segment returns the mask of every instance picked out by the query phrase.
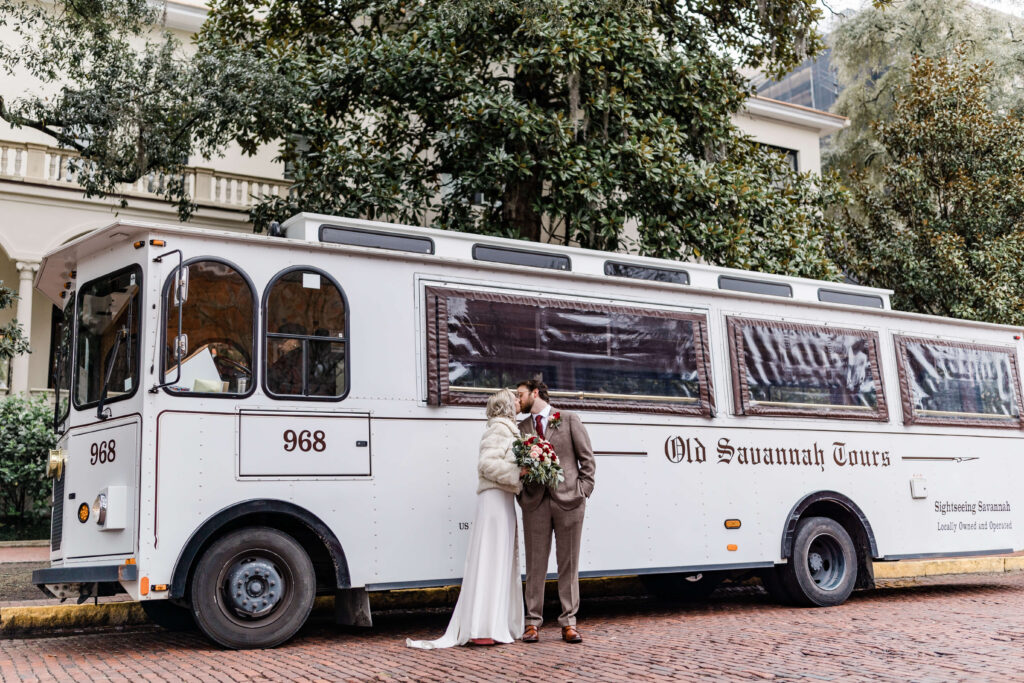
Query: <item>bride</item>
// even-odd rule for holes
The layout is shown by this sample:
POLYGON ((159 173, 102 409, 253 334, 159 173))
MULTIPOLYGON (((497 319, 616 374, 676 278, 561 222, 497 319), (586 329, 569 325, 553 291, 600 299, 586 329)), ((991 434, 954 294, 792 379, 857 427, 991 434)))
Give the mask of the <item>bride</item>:
POLYGON ((513 498, 520 490, 520 468, 516 465, 512 447, 520 432, 514 420, 518 407, 516 394, 503 388, 489 398, 486 409, 488 421, 480 442, 478 466, 479 481, 475 516, 472 525, 460 594, 446 632, 440 639, 429 641, 406 640, 407 646, 424 649, 446 648, 471 642, 478 644, 510 643, 521 637, 524 629, 524 607, 518 556, 517 524, 513 498))

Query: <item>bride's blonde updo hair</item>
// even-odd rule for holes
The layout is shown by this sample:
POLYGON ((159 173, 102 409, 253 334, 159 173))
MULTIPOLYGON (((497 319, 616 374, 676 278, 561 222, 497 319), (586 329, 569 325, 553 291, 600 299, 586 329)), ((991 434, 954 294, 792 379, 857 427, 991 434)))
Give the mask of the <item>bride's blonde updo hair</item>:
POLYGON ((517 408, 516 401, 516 396, 510 389, 500 389, 489 397, 486 408, 486 415, 488 419, 496 417, 503 417, 514 420, 517 408))

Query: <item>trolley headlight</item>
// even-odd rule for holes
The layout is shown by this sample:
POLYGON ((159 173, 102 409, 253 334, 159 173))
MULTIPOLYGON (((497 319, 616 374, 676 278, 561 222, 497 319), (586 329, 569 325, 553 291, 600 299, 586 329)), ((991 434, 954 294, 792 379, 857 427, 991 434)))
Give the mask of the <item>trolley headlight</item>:
POLYGON ((115 531, 124 530, 128 524, 128 514, 129 510, 128 497, 128 487, 120 485, 113 485, 105 488, 99 492, 92 505, 92 511, 96 518, 96 523, 101 531, 115 531))
POLYGON ((64 449, 55 449, 49 451, 46 473, 46 477, 59 480, 62 477, 64 464, 66 459, 66 455, 64 449))
POLYGON ((96 498, 93 503, 92 510, 98 524, 102 526, 106 522, 108 506, 108 497, 106 493, 102 491, 96 498))

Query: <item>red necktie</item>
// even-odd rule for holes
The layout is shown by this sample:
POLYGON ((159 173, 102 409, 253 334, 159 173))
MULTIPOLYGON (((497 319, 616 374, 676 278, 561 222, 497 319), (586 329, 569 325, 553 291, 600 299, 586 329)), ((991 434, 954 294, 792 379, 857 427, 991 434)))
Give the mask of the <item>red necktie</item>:
POLYGON ((536 432, 539 437, 543 439, 544 438, 543 423, 543 419, 541 415, 537 414, 535 416, 536 432))

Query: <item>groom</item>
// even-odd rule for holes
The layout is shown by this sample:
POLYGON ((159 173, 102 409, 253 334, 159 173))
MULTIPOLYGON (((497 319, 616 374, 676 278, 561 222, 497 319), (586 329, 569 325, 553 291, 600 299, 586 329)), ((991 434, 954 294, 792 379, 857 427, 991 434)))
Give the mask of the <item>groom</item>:
POLYGON ((558 575, 558 592, 562 610, 558 620, 562 628, 562 637, 566 642, 577 643, 583 641, 576 627, 576 615, 579 605, 578 568, 581 535, 586 501, 594 488, 595 462, 589 437, 579 417, 568 411, 554 411, 548 402, 548 387, 542 382, 527 379, 517 386, 521 411, 530 415, 518 425, 523 436, 538 435, 551 443, 563 469, 564 480, 554 492, 541 485, 525 485, 519 497, 523 520, 526 553, 525 622, 524 642, 538 642, 538 630, 542 623, 545 584, 552 532, 555 538, 558 575))

